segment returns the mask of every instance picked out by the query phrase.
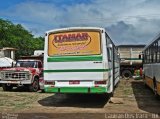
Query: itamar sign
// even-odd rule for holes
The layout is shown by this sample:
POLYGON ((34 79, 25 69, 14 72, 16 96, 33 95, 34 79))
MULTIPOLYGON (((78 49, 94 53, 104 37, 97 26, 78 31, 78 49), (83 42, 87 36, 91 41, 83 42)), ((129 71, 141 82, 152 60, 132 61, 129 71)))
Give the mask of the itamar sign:
POLYGON ((70 55, 87 55, 96 54, 100 54, 100 36, 99 32, 92 31, 86 32, 82 31, 84 32, 66 32, 54 34, 50 34, 49 37, 48 41, 49 43, 48 55, 53 56, 70 55))

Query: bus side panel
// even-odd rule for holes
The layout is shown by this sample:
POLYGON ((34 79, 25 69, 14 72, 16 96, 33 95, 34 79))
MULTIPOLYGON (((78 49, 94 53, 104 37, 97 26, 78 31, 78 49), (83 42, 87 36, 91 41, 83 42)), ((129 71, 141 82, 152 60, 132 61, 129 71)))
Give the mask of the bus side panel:
POLYGON ((157 92, 160 96, 160 82, 155 83, 157 84, 157 92))
POLYGON ((160 70, 159 66, 160 68, 160 63, 154 63, 153 65, 152 63, 153 76, 154 78, 155 76, 156 81, 160 82, 160 70))
POLYGON ((152 67, 150 64, 144 64, 143 69, 144 67, 144 71, 145 79, 144 79, 146 84, 151 88, 153 89, 153 80, 152 67))
POLYGON ((159 69, 160 65, 159 63, 154 63, 152 67, 153 73, 153 77, 155 78, 156 82, 157 90, 157 92, 160 96, 160 67, 159 69))

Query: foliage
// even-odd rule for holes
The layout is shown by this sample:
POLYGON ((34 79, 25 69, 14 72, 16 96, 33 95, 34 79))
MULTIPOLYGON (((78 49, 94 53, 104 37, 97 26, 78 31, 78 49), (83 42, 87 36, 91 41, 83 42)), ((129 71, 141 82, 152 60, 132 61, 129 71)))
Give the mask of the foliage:
POLYGON ((0 19, 0 48, 5 47, 11 47, 19 49, 16 52, 16 58, 18 58, 20 56, 24 56, 33 55, 34 50, 43 50, 44 48, 44 38, 42 37, 38 37, 36 38, 27 30, 19 24, 16 24, 16 25, 11 22, 6 20, 0 19))

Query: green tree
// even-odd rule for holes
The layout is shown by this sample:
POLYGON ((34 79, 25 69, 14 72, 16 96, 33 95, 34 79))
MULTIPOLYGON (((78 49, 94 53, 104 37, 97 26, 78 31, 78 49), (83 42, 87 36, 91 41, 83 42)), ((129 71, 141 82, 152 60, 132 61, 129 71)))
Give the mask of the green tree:
POLYGON ((42 37, 36 37, 36 38, 27 30, 21 25, 19 24, 14 24, 11 22, 7 20, 0 19, 0 45, 1 49, 3 47, 13 47, 19 49, 16 52, 16 58, 20 58, 18 57, 23 56, 33 55, 34 50, 43 50, 44 48, 44 38, 42 37))

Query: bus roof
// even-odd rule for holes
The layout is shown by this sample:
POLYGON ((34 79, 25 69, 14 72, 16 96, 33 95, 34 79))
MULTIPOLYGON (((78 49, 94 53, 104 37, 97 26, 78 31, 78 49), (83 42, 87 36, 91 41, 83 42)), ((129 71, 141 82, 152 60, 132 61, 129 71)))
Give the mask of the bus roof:
POLYGON ((72 30, 82 29, 83 31, 83 29, 94 30, 92 29, 97 30, 104 30, 105 32, 105 29, 104 28, 96 27, 69 27, 65 28, 62 28, 58 29, 50 30, 46 32, 47 34, 51 32, 61 31, 72 30))
POLYGON ((143 52, 145 50, 154 42, 160 37, 160 32, 155 38, 144 47, 143 52))

